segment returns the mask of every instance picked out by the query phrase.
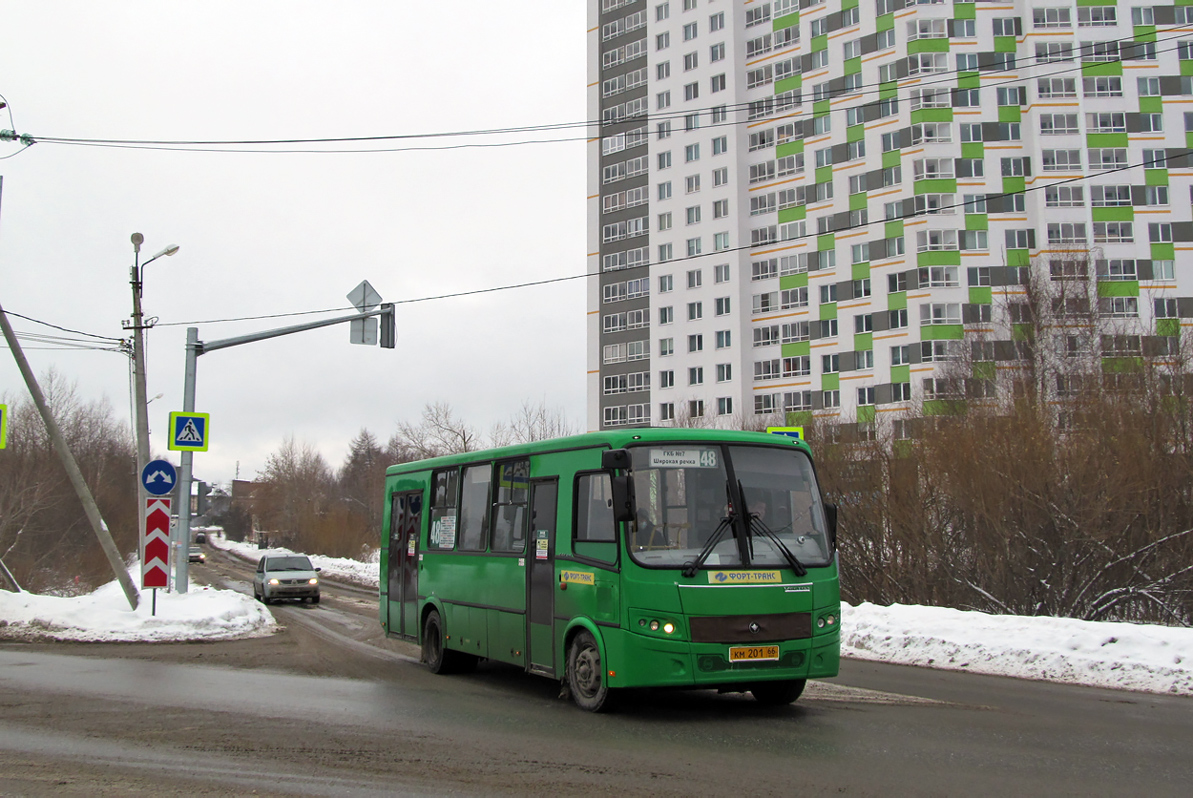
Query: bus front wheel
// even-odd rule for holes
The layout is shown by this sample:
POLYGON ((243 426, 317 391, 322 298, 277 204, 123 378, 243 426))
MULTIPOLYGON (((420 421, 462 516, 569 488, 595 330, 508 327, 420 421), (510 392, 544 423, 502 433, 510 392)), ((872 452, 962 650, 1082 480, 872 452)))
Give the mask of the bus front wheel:
POLYGON ((423 629, 422 648, 422 658, 431 672, 438 674, 449 674, 471 671, 476 665, 478 660, 475 656, 447 649, 444 644, 443 624, 438 611, 432 610, 428 615, 423 629))
POLYGON ((805 688, 806 680, 801 679, 761 683, 753 686, 749 689, 755 700, 760 704, 771 706, 781 706, 791 704, 799 698, 805 688))
POLYGON ((610 710, 613 706, 612 693, 605 679, 599 649, 593 635, 587 631, 581 631, 574 637, 568 650, 567 665, 567 679, 570 692, 575 703, 581 708, 591 712, 601 712, 610 710))

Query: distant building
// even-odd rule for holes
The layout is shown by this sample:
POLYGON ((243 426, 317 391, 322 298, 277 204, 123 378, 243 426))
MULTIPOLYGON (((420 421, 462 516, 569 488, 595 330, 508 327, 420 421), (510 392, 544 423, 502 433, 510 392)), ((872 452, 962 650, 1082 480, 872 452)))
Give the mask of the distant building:
POLYGON ((1149 349, 1160 352, 1193 322, 1193 224, 1189 149, 1193 140, 1193 6, 1002 2, 953 3, 900 0, 636 0, 589 0, 588 115, 593 121, 588 157, 589 206, 588 421, 589 429, 655 424, 737 425, 762 420, 872 424, 877 417, 928 413, 955 389, 941 375, 957 358, 971 356, 964 338, 979 332, 992 346, 977 359, 1014 361, 1026 265, 1042 263, 1046 280, 1081 282, 1093 305, 1057 308, 1135 332, 1125 349, 1113 336, 1086 336, 1094 357, 1111 358, 1149 349))

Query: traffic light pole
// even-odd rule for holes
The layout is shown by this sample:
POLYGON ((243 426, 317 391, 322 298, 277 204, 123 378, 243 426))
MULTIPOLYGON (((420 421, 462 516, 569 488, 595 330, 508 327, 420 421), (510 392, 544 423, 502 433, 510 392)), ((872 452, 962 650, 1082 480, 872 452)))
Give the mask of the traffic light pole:
MULTIPOLYGON (((209 342, 199 341, 197 327, 187 327, 186 360, 184 382, 183 413, 194 413, 197 364, 198 356, 209 352, 296 333, 373 317, 381 317, 380 345, 384 348, 395 348, 395 311, 393 303, 384 303, 378 310, 366 311, 348 316, 308 323, 209 342)), ((191 515, 190 496, 192 477, 193 451, 182 449, 179 485, 179 522, 175 542, 175 591, 181 593, 188 593, 190 528, 191 515)))

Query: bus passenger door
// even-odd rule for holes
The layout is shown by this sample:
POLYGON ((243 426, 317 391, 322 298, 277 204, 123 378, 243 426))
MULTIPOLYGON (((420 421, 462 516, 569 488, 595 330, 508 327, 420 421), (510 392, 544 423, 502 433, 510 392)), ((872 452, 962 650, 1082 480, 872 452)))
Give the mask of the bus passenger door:
POLYGON ((527 552, 527 658, 528 670, 546 675, 555 675, 553 622, 555 581, 554 564, 558 485, 557 480, 531 481, 530 505, 531 509, 529 541, 530 545, 527 552))
POLYGON ((417 637, 417 543, 421 524, 422 494, 417 492, 394 494, 392 499, 390 531, 388 589, 389 611, 389 632, 408 637, 417 637))

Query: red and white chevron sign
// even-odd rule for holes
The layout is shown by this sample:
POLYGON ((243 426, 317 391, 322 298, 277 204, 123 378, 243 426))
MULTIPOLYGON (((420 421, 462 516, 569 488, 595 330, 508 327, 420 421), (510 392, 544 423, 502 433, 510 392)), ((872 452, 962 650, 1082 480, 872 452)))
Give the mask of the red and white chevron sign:
POLYGON ((169 583, 170 514, 171 500, 167 498, 148 498, 146 502, 143 521, 142 588, 168 588, 169 583))

